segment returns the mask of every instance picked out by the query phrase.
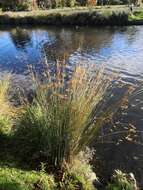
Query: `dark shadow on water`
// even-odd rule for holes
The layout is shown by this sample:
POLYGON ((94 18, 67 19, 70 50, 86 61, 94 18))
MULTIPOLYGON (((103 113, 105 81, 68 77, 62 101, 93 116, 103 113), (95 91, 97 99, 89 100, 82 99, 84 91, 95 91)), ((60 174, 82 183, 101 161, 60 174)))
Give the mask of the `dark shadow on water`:
POLYGON ((31 38, 27 30, 25 30, 20 28, 16 28, 12 30, 11 29, 10 36, 13 43, 17 49, 22 49, 20 50, 25 49, 29 44, 30 46, 31 40, 31 38))
MULTIPOLYGON (((113 117, 111 121, 107 121, 99 133, 97 138, 90 146, 96 150, 95 156, 92 161, 92 164, 95 172, 101 181, 105 183, 110 179, 115 169, 119 169, 124 172, 129 173, 133 173, 138 182, 141 188, 143 186, 143 172, 142 174, 143 168, 143 128, 142 130, 143 122, 143 96, 141 92, 141 94, 137 93, 141 88, 137 88, 128 98, 128 104, 121 107, 118 111, 113 117)), ((122 95, 124 91, 124 88, 114 88, 114 94, 116 98, 113 97, 109 103, 109 104, 113 104, 117 101, 117 97, 122 95)), ((103 107, 104 111, 106 109, 103 107)))
POLYGON ((94 146, 96 150, 96 154, 92 161, 93 167, 95 172, 100 179, 104 181, 101 182, 105 182, 110 179, 112 174, 113 174, 114 170, 119 169, 124 172, 131 173, 129 172, 134 173, 135 176, 141 187, 143 186, 143 180, 142 176, 143 166, 143 145, 137 144, 130 142, 125 142, 118 145, 117 145, 113 143, 100 143, 96 144, 95 142, 94 146))

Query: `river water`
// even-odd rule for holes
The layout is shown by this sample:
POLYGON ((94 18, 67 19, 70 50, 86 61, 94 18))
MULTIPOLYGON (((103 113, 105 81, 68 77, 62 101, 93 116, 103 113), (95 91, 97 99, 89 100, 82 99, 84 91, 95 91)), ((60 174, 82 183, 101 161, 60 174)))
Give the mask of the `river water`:
POLYGON ((18 27, 16 28, 0 28, 0 71, 8 71, 21 74, 25 74, 28 64, 34 65, 38 70, 41 66, 43 49, 46 49, 47 58, 49 63, 51 63, 56 60, 60 59, 60 60, 64 59, 69 62, 70 65, 73 65, 80 61, 80 62, 84 63, 105 64, 107 68, 113 72, 118 72, 125 79, 129 81, 134 82, 137 80, 141 80, 143 76, 143 26, 130 26, 132 27, 98 28, 50 28, 46 27, 42 28, 22 28, 18 27))
MULTIPOLYGON (((10 72, 15 74, 17 76, 17 80, 24 80, 21 78, 28 74, 27 67, 29 65, 33 65, 38 72, 41 71, 43 61, 43 57, 46 53, 47 62, 52 65, 56 60, 65 61, 69 64, 71 68, 78 63, 81 62, 88 65, 93 64, 99 65, 104 64, 107 70, 113 73, 118 73, 124 82, 137 85, 143 80, 143 26, 131 26, 129 27, 122 27, 88 28, 89 27, 80 28, 45 27, 23 28, 19 27, 13 28, 0 27, 0 73, 10 72)), ((112 169, 120 168, 135 173, 137 178, 141 184, 143 180, 143 176, 142 172, 143 168, 143 133, 139 133, 139 137, 135 142, 131 142, 127 139, 124 141, 119 139, 125 143, 119 145, 119 141, 117 144, 103 143, 104 146, 97 148, 98 155, 96 160, 106 162, 110 160, 110 164, 108 163, 104 169, 104 164, 101 164, 103 169, 99 175, 108 176, 112 169)), ((140 96, 135 98, 130 104, 130 109, 120 117, 121 121, 115 121, 115 126, 119 126, 120 130, 128 129, 135 127, 138 131, 142 131, 143 123, 143 98, 141 94, 140 96)), ((115 140, 114 137, 107 140, 115 140)))

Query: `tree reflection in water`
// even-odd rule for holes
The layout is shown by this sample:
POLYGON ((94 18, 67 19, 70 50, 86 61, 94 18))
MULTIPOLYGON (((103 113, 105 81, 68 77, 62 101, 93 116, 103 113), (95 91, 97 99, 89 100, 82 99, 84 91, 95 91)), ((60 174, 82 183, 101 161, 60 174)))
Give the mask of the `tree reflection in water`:
POLYGON ((23 50, 29 45, 30 45, 31 42, 32 44, 30 35, 28 31, 29 30, 22 29, 18 27, 16 28, 12 30, 11 29, 10 36, 11 38, 13 43, 17 49, 19 49, 23 50))

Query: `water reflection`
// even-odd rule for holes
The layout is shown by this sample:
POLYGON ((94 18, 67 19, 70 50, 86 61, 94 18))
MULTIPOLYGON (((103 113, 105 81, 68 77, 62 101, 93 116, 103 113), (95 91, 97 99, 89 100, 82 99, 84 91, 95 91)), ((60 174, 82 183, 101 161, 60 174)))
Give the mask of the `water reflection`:
POLYGON ((49 64, 54 64, 55 60, 66 61, 71 66, 79 62, 85 63, 100 64, 105 64, 108 70, 112 72, 118 72, 125 81, 134 82, 142 78, 143 71, 142 62, 143 40, 142 35, 143 27, 132 26, 134 27, 118 27, 112 28, 108 27, 104 28, 49 28, 31 28, 31 29, 16 27, 18 28, 9 28, 0 30, 0 66, 1 70, 12 70, 17 73, 25 73, 28 64, 32 64, 39 70, 43 61, 43 54, 45 54, 49 64))
POLYGON ((107 31, 101 30, 102 29, 91 31, 88 27, 85 31, 85 29, 77 30, 66 29, 59 30, 52 32, 50 30, 49 34, 49 38, 50 37, 54 36, 55 40, 54 43, 50 44, 48 42, 43 45, 43 47, 47 54, 48 59, 54 61, 58 59, 63 60, 68 60, 70 56, 77 52, 84 53, 86 53, 85 52, 90 54, 95 53, 99 53, 102 48, 104 48, 105 44, 109 44, 111 43, 114 32, 107 31))
POLYGON ((26 47, 30 45, 31 47, 32 45, 31 38, 29 32, 27 30, 19 28, 15 28, 17 29, 12 29, 10 33, 10 36, 13 43, 17 49, 22 49, 20 50, 26 49, 26 47))

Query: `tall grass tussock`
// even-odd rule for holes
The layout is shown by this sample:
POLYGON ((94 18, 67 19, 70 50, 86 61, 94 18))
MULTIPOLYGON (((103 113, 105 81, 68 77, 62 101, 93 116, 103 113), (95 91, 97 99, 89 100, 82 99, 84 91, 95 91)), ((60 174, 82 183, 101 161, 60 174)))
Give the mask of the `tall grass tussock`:
POLYGON ((54 74, 50 71, 49 67, 44 74, 44 82, 40 82, 34 75, 35 90, 36 89, 32 103, 25 102, 24 109, 17 128, 15 132, 15 137, 20 147, 18 153, 21 154, 24 161, 32 162, 32 164, 39 161, 46 162, 50 170, 61 170, 73 162, 75 157, 89 145, 96 137, 100 128, 107 118, 111 117, 112 115, 125 100, 125 96, 113 105, 108 105, 108 108, 103 111, 101 106, 98 104, 103 104, 106 98, 111 96, 112 83, 113 77, 110 77, 104 74, 104 69, 94 69, 94 66, 90 69, 81 65, 76 67, 70 77, 67 77, 67 70, 66 66, 58 62, 56 66, 54 74))

